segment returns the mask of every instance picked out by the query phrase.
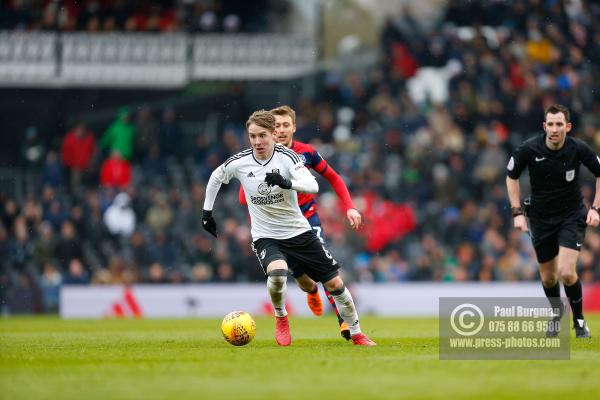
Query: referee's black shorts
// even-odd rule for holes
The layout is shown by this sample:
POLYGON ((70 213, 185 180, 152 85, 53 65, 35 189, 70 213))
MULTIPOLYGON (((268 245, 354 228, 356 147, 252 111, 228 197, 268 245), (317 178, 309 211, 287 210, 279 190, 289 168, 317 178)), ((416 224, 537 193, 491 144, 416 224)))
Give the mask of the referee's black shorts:
POLYGON ((544 263, 552 260, 558 253, 560 246, 580 251, 584 241, 587 226, 586 222, 587 214, 586 208, 582 205, 576 209, 556 216, 550 216, 536 215, 536 213, 529 213, 530 229, 533 246, 539 263, 544 263))
POLYGON ((285 260, 290 268, 296 266, 304 271, 309 277, 318 282, 326 282, 338 276, 339 265, 329 252, 320 241, 312 230, 310 230, 292 238, 286 239, 260 238, 253 242, 252 246, 265 273, 268 265, 275 260, 285 260))

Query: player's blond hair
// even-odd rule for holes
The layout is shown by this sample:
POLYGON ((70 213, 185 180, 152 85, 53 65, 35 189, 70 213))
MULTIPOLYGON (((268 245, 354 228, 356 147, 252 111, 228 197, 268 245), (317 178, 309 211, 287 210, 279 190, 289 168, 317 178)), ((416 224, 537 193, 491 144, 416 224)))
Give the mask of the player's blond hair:
POLYGON ((295 125, 296 123, 296 114, 294 110, 290 106, 286 105, 282 105, 271 110, 270 111, 272 114, 282 116, 286 116, 286 115, 290 116, 293 124, 295 125))
POLYGON ((270 112, 263 109, 251 113, 253 114, 248 118, 246 124, 246 129, 253 123, 272 132, 275 130, 276 125, 275 116, 270 112))

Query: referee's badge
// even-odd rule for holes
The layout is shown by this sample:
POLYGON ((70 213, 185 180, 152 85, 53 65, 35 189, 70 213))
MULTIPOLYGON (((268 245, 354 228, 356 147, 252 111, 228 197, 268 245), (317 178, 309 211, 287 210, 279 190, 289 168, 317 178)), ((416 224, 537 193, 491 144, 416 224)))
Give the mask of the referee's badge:
POLYGON ((573 180, 575 176, 575 171, 574 169, 566 172, 566 181, 569 182, 573 180))

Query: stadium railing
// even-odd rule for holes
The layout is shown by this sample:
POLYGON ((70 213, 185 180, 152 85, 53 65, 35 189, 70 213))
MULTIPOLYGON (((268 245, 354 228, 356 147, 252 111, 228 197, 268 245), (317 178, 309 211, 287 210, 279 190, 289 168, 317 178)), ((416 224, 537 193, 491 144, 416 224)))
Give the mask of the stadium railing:
POLYGON ((310 38, 298 36, 265 35, 202 35, 193 37, 193 48, 192 79, 229 79, 233 76, 243 79, 284 79, 304 75, 311 72, 316 68, 317 60, 316 43, 310 38))
POLYGON ((259 34, 220 35, 216 34, 198 35, 180 34, 69 33, 61 34, 0 32, 0 85, 9 86, 67 87, 90 86, 137 87, 141 86, 174 88, 183 86, 193 80, 243 80, 248 79, 261 80, 288 79, 308 74, 316 69, 318 58, 316 41, 308 36, 259 34))
POLYGON ((56 52, 58 40, 58 35, 54 33, 24 33, 23 32, 0 32, 0 84, 6 84, 21 83, 27 85, 34 85, 41 84, 52 81, 56 78, 58 69, 58 60, 56 56, 56 52))

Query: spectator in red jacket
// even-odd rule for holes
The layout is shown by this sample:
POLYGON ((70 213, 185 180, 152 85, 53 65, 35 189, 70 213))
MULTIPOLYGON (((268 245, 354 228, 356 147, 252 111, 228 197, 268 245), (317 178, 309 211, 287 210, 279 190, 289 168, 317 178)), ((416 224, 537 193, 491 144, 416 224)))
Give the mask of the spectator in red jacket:
POLYGON ((75 127, 66 134, 63 140, 61 151, 62 164, 69 169, 71 188, 78 186, 82 179, 84 172, 90 167, 96 148, 96 140, 92 131, 88 129, 84 123, 78 123, 75 127))
POLYGON ((122 157, 118 150, 113 150, 109 158, 104 161, 101 167, 100 174, 100 181, 103 186, 108 187, 116 187, 122 189, 126 188, 130 184, 132 175, 131 167, 129 161, 128 161, 122 157))

